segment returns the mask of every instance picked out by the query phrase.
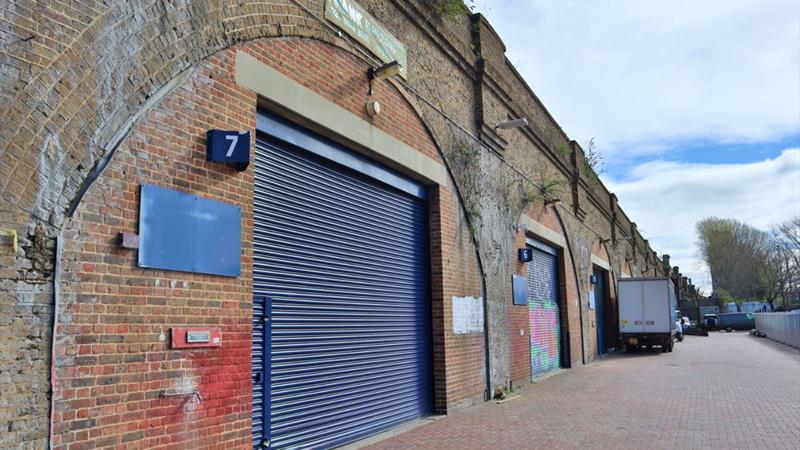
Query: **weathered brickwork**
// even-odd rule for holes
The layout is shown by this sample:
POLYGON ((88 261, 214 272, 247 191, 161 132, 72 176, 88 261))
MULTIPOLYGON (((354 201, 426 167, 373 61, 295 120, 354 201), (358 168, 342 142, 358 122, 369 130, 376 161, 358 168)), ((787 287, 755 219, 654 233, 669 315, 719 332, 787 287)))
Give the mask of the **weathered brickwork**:
POLYGON ((581 148, 565 134, 504 56, 505 47, 481 15, 438 18, 422 0, 358 0, 361 4, 409 48, 409 81, 374 82, 374 96, 383 106, 382 114, 370 119, 364 108, 368 90, 366 70, 377 62, 368 52, 322 22, 323 0, 235 3, 162 1, 86 2, 12 2, 2 5, 0 72, 0 229, 18 233, 17 248, 0 246, 0 380, 5 388, 0 395, 0 448, 45 448, 50 434, 50 372, 53 368, 54 445, 58 448, 245 448, 249 445, 252 264, 252 167, 243 173, 205 162, 205 131, 216 127, 254 131, 258 96, 234 82, 234 53, 243 51, 448 168, 448 180, 430 191, 430 211, 435 411, 442 413, 471 405, 496 390, 530 382, 530 354, 526 307, 512 306, 510 275, 526 273, 515 252, 529 237, 546 239, 518 227, 523 213, 567 240, 558 258, 563 320, 569 333, 571 366, 592 360, 597 352, 588 295, 592 253, 609 262, 612 277, 662 274, 663 265, 602 183, 588 170, 581 148), (243 209, 242 276, 235 279, 136 268, 136 252, 117 248, 117 232, 137 232, 140 184, 150 183, 236 204, 243 209), (200 324, 221 327, 224 337, 223 349, 180 351, 168 348, 169 327, 200 324), (486 300, 489 333, 453 334, 453 296, 476 296, 486 300), (493 125, 510 117, 528 117, 530 127, 496 132, 493 125), (197 388, 203 400, 159 398, 165 389, 191 390, 197 388), (60 298, 53 367, 50 363, 55 291, 60 298), (544 205, 544 200, 555 198, 562 203, 544 205))
POLYGON ((250 420, 250 337, 252 281, 252 171, 242 173, 205 161, 205 129, 255 129, 256 97, 235 84, 229 75, 233 62, 228 52, 210 58, 138 122, 115 155, 112 164, 85 196, 74 218, 65 225, 61 294, 62 310, 57 331, 54 448, 91 448, 121 445, 148 448, 181 445, 196 448, 215 443, 239 448, 247 443, 250 420), (243 234, 242 277, 232 278, 136 268, 136 252, 117 248, 117 233, 138 231, 139 185, 154 184, 236 204, 243 209, 243 234), (189 351, 169 349, 169 328, 179 326, 214 326, 223 329, 224 348, 189 351), (159 398, 161 391, 190 392, 195 388, 202 394, 202 401, 192 397, 159 398))
MULTIPOLYGON (((251 249, 243 256, 243 276, 236 280, 135 268, 135 252, 118 249, 115 241, 118 231, 136 232, 139 184, 152 183, 238 204, 244 211, 243 248, 248 249, 252 238, 252 172, 238 173, 204 161, 204 133, 211 128, 255 130, 256 96, 233 83, 233 49, 211 57, 178 88, 140 121, 115 156, 113 166, 94 184, 65 231, 63 306, 57 340, 56 445, 80 443, 91 448, 132 442, 147 448, 183 443, 193 447, 214 443, 232 447, 243 446, 249 436, 251 278, 251 249), (172 326, 221 326, 225 339, 224 349, 185 352, 172 350, 159 337, 172 326), (158 392, 169 389, 184 391, 198 389, 204 396, 198 404, 191 398, 161 399, 158 392)), ((480 281, 475 266, 475 254, 463 224, 459 224, 456 199, 445 187, 439 192, 432 217, 434 258, 434 305, 438 350, 437 361, 444 361, 446 378, 438 383, 440 411, 445 412, 448 404, 479 395, 483 388, 483 342, 480 336, 454 337, 448 324, 452 321, 447 299, 455 295, 480 295, 480 281)), ((294 39, 274 39, 237 47, 255 56, 338 103, 342 107, 366 118, 361 101, 335 97, 335 91, 366 93, 364 74, 367 66, 341 50, 318 42, 294 39), (341 76, 336 83, 324 83, 334 69, 341 76)), ((374 97, 388 105, 386 130, 434 157, 438 157, 421 123, 392 88, 376 89, 374 97)))

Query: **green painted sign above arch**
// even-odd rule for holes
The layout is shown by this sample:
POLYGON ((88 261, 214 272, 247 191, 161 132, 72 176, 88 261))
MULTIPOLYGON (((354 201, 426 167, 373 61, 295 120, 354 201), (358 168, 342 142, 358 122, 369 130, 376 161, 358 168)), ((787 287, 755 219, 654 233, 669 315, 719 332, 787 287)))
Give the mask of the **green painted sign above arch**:
POLYGON ((407 80, 407 52, 405 46, 362 7, 353 0, 326 0, 325 7, 325 17, 367 48, 385 63, 396 61, 401 65, 400 75, 407 80))

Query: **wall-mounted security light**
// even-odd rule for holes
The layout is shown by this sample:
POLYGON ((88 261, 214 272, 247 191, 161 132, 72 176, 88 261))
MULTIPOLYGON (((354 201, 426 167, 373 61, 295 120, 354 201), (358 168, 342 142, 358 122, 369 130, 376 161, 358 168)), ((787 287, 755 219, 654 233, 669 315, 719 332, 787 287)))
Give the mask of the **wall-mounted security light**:
POLYGON ((384 80, 395 76, 399 74, 402 66, 396 61, 392 61, 375 68, 368 68, 368 78, 373 79, 384 80))
POLYGON ((523 118, 512 119, 496 124, 495 130, 502 129, 510 129, 522 127, 528 125, 527 118, 521 117, 523 118))
POLYGON ((609 238, 603 238, 605 239, 600 239, 599 243, 604 244, 611 242, 611 239, 609 238))
POLYGON ((370 67, 367 72, 367 75, 369 83, 369 95, 373 95, 373 88, 372 84, 373 80, 385 80, 393 77, 399 74, 402 67, 398 61, 392 61, 376 68, 370 67))

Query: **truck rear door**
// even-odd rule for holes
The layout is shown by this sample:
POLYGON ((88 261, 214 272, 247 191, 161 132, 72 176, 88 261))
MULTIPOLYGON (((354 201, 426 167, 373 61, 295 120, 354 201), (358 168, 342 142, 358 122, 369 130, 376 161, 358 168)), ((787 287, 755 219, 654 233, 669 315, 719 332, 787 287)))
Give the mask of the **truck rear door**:
POLYGON ((642 282, 638 281, 628 281, 620 280, 618 287, 619 291, 619 319, 620 333, 640 333, 644 332, 644 315, 642 297, 643 292, 642 287, 642 282))
POLYGON ((642 282, 644 311, 644 332, 651 333, 670 333, 672 326, 672 320, 673 314, 670 309, 669 293, 667 280, 661 279, 656 280, 646 280, 642 282))

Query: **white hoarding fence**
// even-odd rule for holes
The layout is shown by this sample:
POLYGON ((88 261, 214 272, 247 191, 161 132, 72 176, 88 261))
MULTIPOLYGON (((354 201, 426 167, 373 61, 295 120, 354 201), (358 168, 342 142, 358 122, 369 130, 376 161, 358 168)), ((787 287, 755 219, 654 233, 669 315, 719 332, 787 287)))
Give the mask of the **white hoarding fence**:
POLYGON ((758 331, 764 334, 770 339, 798 348, 800 348, 800 314, 796 313, 757 313, 755 316, 755 324, 758 331))

